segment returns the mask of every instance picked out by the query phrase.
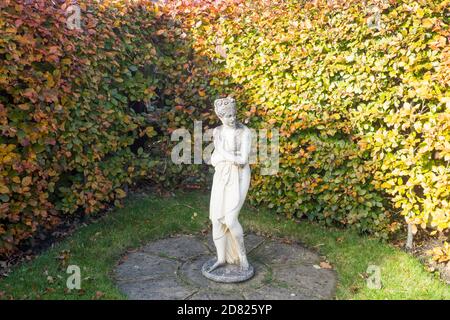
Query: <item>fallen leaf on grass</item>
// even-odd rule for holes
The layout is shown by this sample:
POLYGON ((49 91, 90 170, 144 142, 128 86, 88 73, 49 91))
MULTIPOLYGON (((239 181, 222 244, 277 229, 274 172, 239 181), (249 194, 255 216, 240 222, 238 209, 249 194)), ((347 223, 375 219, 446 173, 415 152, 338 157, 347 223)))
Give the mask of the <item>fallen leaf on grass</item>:
POLYGON ((100 291, 97 291, 95 295, 94 299, 99 299, 104 296, 104 293, 100 291))
POLYGON ((325 261, 320 263, 320 267, 323 269, 332 269, 332 267, 330 263, 325 261))
POLYGON ((351 292, 355 294, 356 293, 358 292, 360 288, 357 286, 351 286, 350 289, 351 292))
POLYGON ((45 289, 46 294, 47 293, 51 293, 55 291, 55 290, 56 289, 52 288, 49 287, 45 289))
POLYGON ((366 279, 370 276, 366 273, 358 273, 358 274, 362 279, 366 279))

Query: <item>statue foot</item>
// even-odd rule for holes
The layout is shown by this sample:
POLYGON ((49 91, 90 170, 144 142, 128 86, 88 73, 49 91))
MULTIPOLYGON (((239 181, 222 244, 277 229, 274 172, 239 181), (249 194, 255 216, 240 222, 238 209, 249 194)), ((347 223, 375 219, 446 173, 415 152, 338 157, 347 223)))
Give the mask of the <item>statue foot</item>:
POLYGON ((209 272, 211 272, 217 268, 222 266, 226 264, 225 261, 216 261, 210 268, 208 271, 209 272))

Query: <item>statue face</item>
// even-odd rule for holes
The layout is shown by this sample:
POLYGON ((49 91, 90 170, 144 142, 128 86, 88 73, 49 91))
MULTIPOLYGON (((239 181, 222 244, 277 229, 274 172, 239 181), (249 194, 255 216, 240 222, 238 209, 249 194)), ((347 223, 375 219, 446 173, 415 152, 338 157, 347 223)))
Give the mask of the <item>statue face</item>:
POLYGON ((233 110, 228 110, 220 117, 219 117, 222 122, 224 126, 233 127, 235 127, 237 122, 236 117, 236 112, 233 110))

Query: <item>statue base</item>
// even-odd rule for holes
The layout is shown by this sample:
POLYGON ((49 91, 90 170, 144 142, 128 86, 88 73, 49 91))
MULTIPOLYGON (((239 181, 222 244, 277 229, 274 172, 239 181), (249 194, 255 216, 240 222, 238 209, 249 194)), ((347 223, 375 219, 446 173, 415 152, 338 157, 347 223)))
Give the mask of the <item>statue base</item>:
POLYGON ((248 270, 241 270, 239 265, 230 264, 226 264, 217 268, 209 273, 209 270, 212 266, 217 260, 216 258, 212 258, 204 263, 202 267, 202 274, 207 278, 216 282, 231 283, 243 282, 251 278, 254 274, 254 269, 250 264, 248 270))

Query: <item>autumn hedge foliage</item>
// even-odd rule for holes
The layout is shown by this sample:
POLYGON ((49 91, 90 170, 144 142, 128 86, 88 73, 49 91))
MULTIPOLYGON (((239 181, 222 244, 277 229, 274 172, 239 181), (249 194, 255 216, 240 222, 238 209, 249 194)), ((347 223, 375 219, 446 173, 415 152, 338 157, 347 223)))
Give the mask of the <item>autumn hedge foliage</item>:
POLYGON ((330 224, 339 224, 384 236, 405 226, 405 221, 432 233, 448 231, 450 226, 450 64, 449 1, 438 0, 432 1, 254 1, 174 1, 169 8, 170 13, 189 30, 195 52, 213 62, 206 91, 211 96, 218 87, 230 89, 241 103, 242 114, 252 128, 280 128, 280 170, 276 176, 260 176, 256 167, 250 197, 254 203, 264 203, 289 216, 304 216, 330 224))
POLYGON ((151 68, 159 61, 154 45, 156 14, 153 4, 142 1, 76 1, 81 10, 81 29, 69 29, 66 19, 75 12, 67 9, 73 2, 3 0, 0 4, 0 202, 0 255, 8 253, 43 228, 51 228, 66 215, 78 211, 92 213, 102 209, 106 203, 117 201, 125 196, 124 185, 131 184, 136 177, 145 175, 154 164, 147 154, 132 149, 135 140, 145 134, 155 135, 142 116, 128 106, 133 103, 150 100, 154 97, 158 81, 151 68))
POLYGON ((193 119, 203 120, 205 128, 218 123, 211 107, 213 98, 232 93, 239 102, 241 115, 252 128, 278 128, 280 132, 280 171, 274 176, 260 176, 258 165, 254 166, 252 187, 249 196, 253 203, 267 205, 290 217, 307 217, 326 224, 347 226, 384 237, 405 225, 405 221, 431 232, 448 231, 450 226, 450 155, 449 100, 450 60, 447 0, 422 1, 295 1, 234 0, 230 1, 191 1, 171 0, 160 6, 145 0, 78 0, 82 16, 82 30, 69 30, 66 25, 68 3, 51 4, 43 0, 27 1, 7 0, 0 3, 0 254, 9 253, 42 228, 50 228, 68 214, 78 211, 92 213, 125 196, 124 186, 143 176, 171 187, 186 178, 205 178, 201 165, 177 166, 170 162, 170 132, 179 127, 192 127, 193 119), (129 108, 131 103, 149 101, 153 108, 145 117, 129 108), (146 136, 154 137, 145 148, 136 150, 136 141, 146 136), (373 25, 374 6, 380 9, 381 25, 373 25))

